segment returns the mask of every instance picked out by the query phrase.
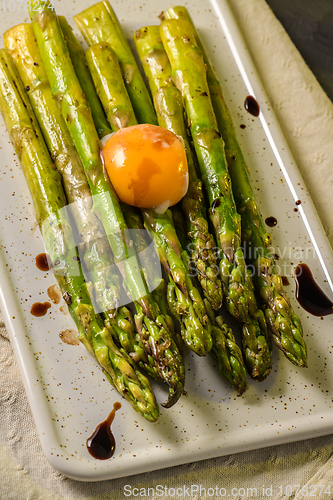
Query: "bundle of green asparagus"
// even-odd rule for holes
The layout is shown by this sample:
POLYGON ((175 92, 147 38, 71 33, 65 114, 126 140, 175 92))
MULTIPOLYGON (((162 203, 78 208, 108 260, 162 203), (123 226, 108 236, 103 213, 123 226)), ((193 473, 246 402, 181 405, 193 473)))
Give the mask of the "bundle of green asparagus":
POLYGON ((51 159, 25 90, 11 58, 5 49, 0 49, 0 109, 15 150, 17 154, 31 194, 38 223, 53 266, 53 270, 71 314, 79 331, 79 339, 97 359, 111 383, 133 406, 141 414, 150 421, 155 421, 159 414, 158 406, 147 378, 140 373, 131 359, 123 349, 118 349, 113 342, 111 331, 105 326, 101 318, 95 313, 84 278, 75 244, 71 225, 66 217, 62 216, 62 211, 68 204, 62 185, 61 176, 51 159))
MULTIPOLYGON (((162 214, 152 210, 142 210, 145 224, 159 252, 160 260, 164 265, 170 277, 168 288, 170 297, 169 304, 174 314, 181 322, 184 342, 193 350, 201 355, 206 353, 210 348, 205 348, 201 334, 201 324, 209 325, 211 336, 214 330, 214 338, 219 338, 219 347, 223 349, 225 364, 221 363, 221 370, 239 393, 243 393, 247 386, 242 356, 233 339, 229 334, 229 341, 233 346, 228 352, 225 346, 227 342, 222 331, 218 326, 211 326, 205 310, 205 306, 188 272, 187 260, 178 238, 172 219, 172 213, 168 210, 162 214)), ((136 123, 135 115, 125 88, 121 83, 121 75, 117 60, 109 44, 105 42, 91 45, 87 52, 87 60, 97 90, 112 127, 116 131, 122 127, 118 124, 128 122, 132 125, 136 123), (121 111, 125 112, 126 120, 121 118, 121 111)), ((86 26, 90 18, 98 19, 94 24, 99 24, 99 12, 95 5, 75 17, 80 19, 80 26, 86 26)), ((213 298, 213 302, 219 309, 222 297, 219 290, 219 286, 215 287, 218 296, 213 298)), ((197 212, 193 208, 190 217, 194 218, 199 210, 197 202, 193 199, 197 212)), ((112 41, 113 47, 117 50, 117 37, 115 34, 112 41)), ((94 29, 91 25, 89 32, 97 37, 94 29)), ((209 235, 210 241, 214 239, 209 235)), ((199 212, 203 220, 203 214, 199 212)), ((98 9, 101 4, 97 4, 98 9)))
POLYGON ((267 377, 273 365, 266 321, 273 333, 274 342, 295 365, 306 366, 306 348, 299 319, 292 309, 269 249, 270 240, 255 200, 248 172, 220 86, 186 8, 174 7, 164 11, 161 26, 148 26, 137 31, 134 40, 150 88, 152 102, 134 57, 116 16, 107 0, 98 3, 76 15, 74 19, 89 46, 85 54, 65 18, 57 15, 48 1, 37 0, 30 14, 32 23, 17 26, 4 33, 5 50, 0 51, 0 108, 33 198, 36 216, 62 292, 79 332, 79 338, 101 365, 110 381, 137 411, 153 422, 158 418, 159 410, 148 380, 137 368, 142 368, 153 378, 168 383, 169 395, 164 407, 175 405, 183 391, 185 374, 181 340, 201 357, 211 351, 217 359, 221 373, 241 395, 247 388, 243 357, 230 328, 225 324, 220 310, 223 298, 230 313, 241 322, 243 355, 250 375, 259 382, 267 377), (162 213, 150 208, 138 209, 120 202, 103 165, 100 139, 109 134, 140 123, 156 124, 181 138, 186 152, 190 187, 180 203, 162 213), (149 244, 147 233, 153 240, 160 262, 166 270, 167 282, 156 274, 155 262, 138 260, 149 244), (247 270, 242 245, 248 242, 255 251, 249 261, 255 269, 254 281, 247 270), (180 322, 182 340, 176 332, 170 313, 180 322), (133 321, 131 311, 123 305, 132 301, 136 311, 133 321), (68 212, 75 222, 74 229, 62 215, 68 212), (194 265, 197 278, 190 275, 194 265))

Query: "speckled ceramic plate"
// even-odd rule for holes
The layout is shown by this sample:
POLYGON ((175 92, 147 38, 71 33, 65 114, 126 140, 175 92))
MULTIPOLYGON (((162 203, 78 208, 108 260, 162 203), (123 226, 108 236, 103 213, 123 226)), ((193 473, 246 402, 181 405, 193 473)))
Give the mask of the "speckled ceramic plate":
MULTIPOLYGON (((15 351, 45 454, 53 466, 67 476, 81 480, 101 480, 124 476, 178 464, 333 432, 332 411, 333 367, 332 320, 330 316, 323 319, 312 317, 299 307, 295 299, 294 267, 301 261, 308 263, 319 284, 328 294, 332 294, 332 253, 317 215, 280 130, 226 1, 222 0, 192 0, 190 11, 223 85, 227 102, 231 111, 264 217, 275 217, 278 223, 271 231, 282 274, 288 277, 290 284, 287 288, 292 301, 302 320, 309 353, 309 369, 297 369, 274 348, 274 369, 268 379, 260 384, 249 380, 249 390, 239 398, 220 376, 211 358, 200 359, 191 354, 186 355, 186 393, 174 408, 161 411, 160 419, 155 423, 146 422, 124 401, 114 420, 112 428, 117 445, 114 457, 106 461, 96 461, 87 453, 86 440, 98 424, 106 418, 119 396, 106 380, 97 364, 81 345, 69 345, 60 338, 61 331, 76 329, 63 303, 53 304, 45 317, 37 318, 29 314, 32 303, 49 300, 50 288, 56 285, 52 273, 43 273, 34 265, 36 255, 45 250, 35 222, 29 192, 1 120, 0 210, 1 214, 1 257, 0 261, 1 308, 15 351), (244 100, 248 94, 255 96, 261 107, 261 114, 257 119, 244 110, 244 100)), ((143 3, 117 0, 113 5, 129 39, 137 27, 158 22, 159 12, 170 5, 160 0, 147 0, 143 3)), ((1 4, 0 33, 19 22, 29 21, 24 3, 17 0, 4 0, 1 4)), ((55 1, 56 11, 71 20, 73 15, 89 5, 90 1, 70 2, 55 1)), ((161 387, 155 385, 158 401, 164 401, 166 394, 161 387)))

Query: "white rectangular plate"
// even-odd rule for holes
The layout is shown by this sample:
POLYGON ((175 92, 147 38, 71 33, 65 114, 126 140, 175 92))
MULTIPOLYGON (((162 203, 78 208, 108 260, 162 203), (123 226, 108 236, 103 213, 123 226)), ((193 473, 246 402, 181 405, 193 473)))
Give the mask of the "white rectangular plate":
MULTIPOLYGON (((35 222, 29 192, 1 120, 0 210, 2 215, 0 231, 1 255, 0 263, 1 307, 25 384, 44 452, 51 464, 65 475, 80 480, 104 480, 255 448, 327 434, 333 432, 332 409, 333 361, 332 328, 333 317, 322 319, 311 316, 299 307, 295 299, 294 267, 300 262, 307 262, 325 293, 331 294, 332 252, 308 194, 270 107, 237 27, 225 0, 192 0, 190 11, 221 81, 264 217, 274 216, 279 223, 271 231, 282 274, 288 277, 290 284, 287 288, 293 305, 301 318, 308 347, 309 369, 297 369, 274 347, 274 368, 268 379, 260 384, 249 380, 249 390, 239 398, 220 376, 210 356, 202 359, 190 354, 186 355, 186 393, 174 408, 162 411, 157 423, 149 423, 139 416, 125 400, 116 415, 112 428, 117 445, 114 457, 107 461, 96 461, 88 454, 85 442, 97 425, 105 419, 120 396, 110 385, 93 359, 81 345, 73 346, 63 343, 58 335, 62 330, 76 328, 62 303, 52 306, 47 315, 41 318, 33 317, 29 312, 33 302, 49 300, 46 290, 55 283, 52 273, 41 273, 34 264, 35 256, 45 249, 35 222), (257 119, 244 110, 244 100, 248 94, 254 95, 261 106, 261 114, 257 119)), ((159 22, 158 14, 170 5, 163 0, 147 0, 143 5, 127 0, 112 3, 129 39, 138 27, 159 22)), ((0 33, 20 22, 28 21, 28 15, 19 1, 4 1, 1 8, 0 33)), ((59 0, 54 3, 58 14, 65 15, 73 26, 72 16, 93 3, 89 0, 74 2, 59 0)), ((155 385, 158 401, 165 401, 165 391, 155 385)))

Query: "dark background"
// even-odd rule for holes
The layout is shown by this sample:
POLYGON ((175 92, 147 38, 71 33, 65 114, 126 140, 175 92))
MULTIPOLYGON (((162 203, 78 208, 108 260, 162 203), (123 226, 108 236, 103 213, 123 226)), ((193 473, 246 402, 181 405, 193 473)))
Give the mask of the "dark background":
POLYGON ((333 101, 333 0, 266 0, 268 4, 287 32, 304 59, 331 100, 333 101))

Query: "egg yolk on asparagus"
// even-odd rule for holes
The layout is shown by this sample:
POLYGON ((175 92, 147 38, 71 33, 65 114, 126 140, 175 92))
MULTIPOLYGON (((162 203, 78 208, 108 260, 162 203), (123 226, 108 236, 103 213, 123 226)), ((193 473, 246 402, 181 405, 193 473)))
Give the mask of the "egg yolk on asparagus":
POLYGON ((130 205, 142 208, 153 208, 157 211, 162 213, 168 208, 179 202, 186 193, 188 188, 188 170, 185 150, 181 141, 175 134, 158 126, 142 124, 121 129, 112 135, 107 141, 102 151, 106 170, 113 186, 120 200, 130 205))

